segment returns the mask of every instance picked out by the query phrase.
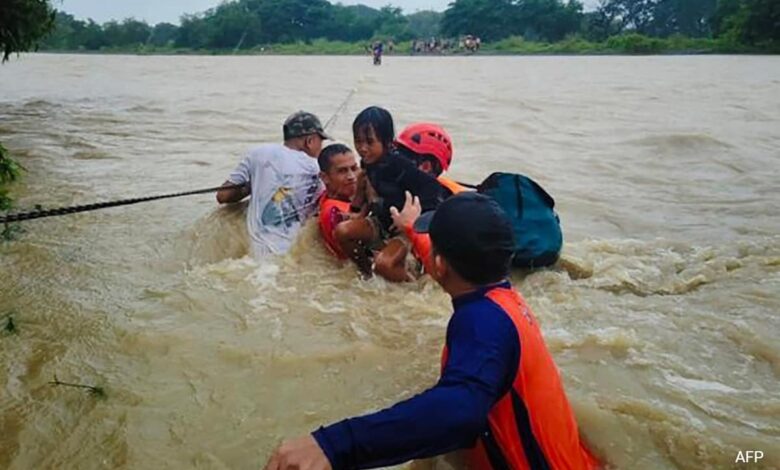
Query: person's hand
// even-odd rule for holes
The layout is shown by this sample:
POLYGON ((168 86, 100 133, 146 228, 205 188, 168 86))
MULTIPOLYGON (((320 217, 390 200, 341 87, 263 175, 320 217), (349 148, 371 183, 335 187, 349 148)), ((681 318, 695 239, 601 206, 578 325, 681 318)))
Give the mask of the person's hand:
POLYGON ((422 210, 419 198, 416 196, 413 197, 409 191, 405 191, 405 203, 403 209, 399 212, 396 207, 390 207, 390 213, 395 226, 401 233, 405 233, 406 229, 412 226, 420 215, 422 210))
POLYGON ((266 464, 263 470, 331 470, 330 462, 316 441, 311 435, 309 435, 285 441, 275 450, 266 464))

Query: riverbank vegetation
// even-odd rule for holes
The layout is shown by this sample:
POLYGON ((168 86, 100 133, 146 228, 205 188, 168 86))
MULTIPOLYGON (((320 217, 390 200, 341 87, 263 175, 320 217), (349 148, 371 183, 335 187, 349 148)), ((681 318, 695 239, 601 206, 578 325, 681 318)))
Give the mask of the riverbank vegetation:
POLYGON ((20 165, 8 155, 8 152, 0 142, 0 211, 11 209, 11 199, 8 195, 7 185, 16 180, 21 174, 22 169, 20 165))
MULTIPOLYGON (((12 54, 35 49, 41 39, 53 29, 55 22, 55 11, 49 0, 4 0, 0 5, 0 49, 2 57, 0 63, 5 63, 12 54)), ((0 141, 0 211, 6 211, 11 208, 12 200, 8 195, 8 185, 19 178, 23 167, 12 158, 0 141)), ((0 233, 0 238, 7 236, 11 229, 7 224, 0 233)))
POLYGON ((133 19, 99 24, 91 20, 80 20, 64 12, 57 12, 55 31, 40 43, 42 49, 51 51, 114 52, 156 54, 364 54, 369 43, 380 40, 393 44, 392 53, 412 53, 413 44, 423 41, 437 44, 425 51, 444 54, 465 53, 460 40, 465 34, 481 38, 480 53, 511 54, 604 54, 709 53, 780 53, 780 4, 775 0, 602 0, 594 11, 585 11, 579 0, 454 0, 444 12, 422 11, 406 15, 398 8, 391 6, 376 9, 361 5, 332 4, 325 0, 232 0, 201 13, 183 15, 180 26, 164 23, 153 25, 133 19))
MULTIPOLYGON (((611 37, 603 41, 591 41, 575 35, 553 43, 541 41, 527 41, 521 36, 513 36, 491 43, 482 43, 478 55, 576 55, 645 54, 703 54, 780 53, 780 49, 764 45, 752 46, 721 38, 691 38, 677 35, 666 38, 651 37, 638 34, 626 34, 611 37)), ((301 41, 292 43, 270 44, 237 50, 229 49, 197 49, 162 46, 138 45, 127 47, 105 47, 95 51, 80 49, 76 52, 85 53, 154 55, 359 55, 368 54, 365 42, 355 42, 331 41, 324 39, 317 39, 307 42, 301 41)), ((389 54, 404 55, 414 55, 411 41, 394 43, 394 50, 389 54)), ((460 48, 434 52, 441 55, 464 55, 472 53, 460 48)), ((69 50, 49 50, 49 52, 74 52, 69 50)))

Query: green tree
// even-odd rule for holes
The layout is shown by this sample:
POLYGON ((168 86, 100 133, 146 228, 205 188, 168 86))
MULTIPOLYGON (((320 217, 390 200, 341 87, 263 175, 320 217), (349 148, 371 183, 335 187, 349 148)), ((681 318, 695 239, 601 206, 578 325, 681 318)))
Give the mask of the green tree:
POLYGON ((379 15, 379 11, 363 5, 347 6, 337 4, 332 7, 332 13, 330 21, 326 22, 325 29, 325 37, 330 39, 354 42, 369 39, 373 36, 375 27, 375 20, 379 15))
MULTIPOLYGON (((41 40, 40 45, 41 49, 70 49, 73 40, 75 36, 75 29, 74 27, 77 22, 72 15, 59 11, 56 12, 54 24, 51 32, 41 40)), ((83 27, 83 22, 81 26, 83 27)))
POLYGON ((103 31, 105 40, 108 46, 115 47, 124 47, 141 45, 147 43, 151 35, 152 29, 147 23, 130 18, 124 20, 120 23, 113 21, 108 22, 103 25, 103 31))
POLYGON ((16 180, 20 175, 22 170, 21 166, 8 155, 7 151, 0 142, 0 210, 7 210, 11 208, 12 200, 7 195, 6 185, 16 180))
POLYGON ((616 33, 621 33, 626 30, 630 30, 642 34, 647 34, 650 26, 653 20, 654 10, 656 4, 656 0, 601 0, 598 10, 607 23, 613 26, 616 33))
POLYGON ((380 9, 380 14, 375 20, 375 35, 381 37, 392 38, 398 40, 404 40, 412 38, 408 28, 408 19, 402 13, 402 9, 388 5, 380 9))
POLYGON ((446 36, 457 36, 469 34, 477 35, 486 41, 498 40, 511 35, 515 28, 514 21, 516 14, 516 7, 512 0, 454 0, 444 12, 441 25, 441 31, 446 36))
MULTIPOLYGON (((11 54, 22 52, 37 48, 39 42, 53 27, 56 12, 47 0, 4 0, 0 5, 0 48, 2 52, 2 63, 6 62, 11 54)), ((5 210, 9 209, 11 205, 11 200, 7 195, 6 185, 18 178, 22 167, 8 155, 6 150, 0 143, 0 209, 5 210)))
POLYGON ((582 11, 583 7, 579 1, 571 0, 564 5, 560 0, 521 0, 516 3, 515 21, 512 34, 519 34, 529 40, 543 40, 552 42, 561 40, 566 36, 580 31, 583 15, 582 11))
POLYGON ((178 34, 178 27, 170 23, 164 22, 155 25, 152 30, 151 36, 148 42, 155 46, 169 46, 173 44, 178 34))
POLYGON ((718 0, 715 12, 713 14, 710 20, 712 25, 713 34, 717 37, 723 36, 728 31, 733 28, 733 24, 735 17, 740 12, 743 2, 742 0, 718 0))
POLYGON ((474 34, 488 41, 498 40, 512 35, 520 35, 530 40, 558 41, 566 36, 580 31, 583 20, 582 3, 577 0, 569 0, 565 3, 560 0, 455 0, 444 13, 440 29, 445 35, 454 36, 469 34, 474 34))
POLYGON ((780 3, 776 0, 719 0, 717 7, 712 20, 716 35, 729 38, 736 41, 753 46, 758 45, 766 45, 776 50, 780 45, 780 3))
POLYGON ((679 34, 691 37, 707 37, 712 35, 711 18, 716 8, 717 0, 666 0, 657 7, 655 14, 655 21, 657 25, 657 34, 664 37, 673 34, 679 34))
POLYGON ((98 50, 106 45, 106 38, 102 27, 91 19, 88 19, 86 23, 82 23, 84 27, 79 30, 74 41, 73 49, 82 47, 89 50, 98 50))
POLYGON ((252 7, 246 2, 223 3, 216 8, 208 11, 204 19, 208 36, 205 46, 209 48, 224 49, 237 49, 243 47, 251 47, 261 42, 261 21, 259 15, 250 9, 252 7))
POLYGON ((197 49, 201 49, 205 48, 209 37, 208 25, 201 15, 183 15, 180 20, 181 24, 174 44, 178 47, 197 49))
POLYGON ((582 33, 585 38, 591 41, 602 41, 611 36, 620 33, 619 24, 612 18, 605 15, 603 11, 599 10, 585 12, 582 27, 582 33))
POLYGON ((56 15, 54 27, 52 31, 41 43, 41 49, 75 50, 82 49, 97 50, 106 45, 106 41, 102 27, 90 19, 86 21, 76 20, 72 15, 59 11, 56 15))
POLYGON ((251 10, 258 13, 263 27, 263 39, 267 42, 293 42, 302 40, 307 41, 314 38, 322 37, 327 29, 326 22, 330 15, 331 4, 326 0, 246 0, 251 10))
POLYGON ((440 35, 440 26, 443 15, 443 13, 432 11, 419 11, 407 16, 408 24, 407 28, 411 36, 415 38, 427 38, 440 35))
POLYGON ((55 17, 55 10, 48 0, 1 0, 0 5, 0 49, 2 49, 2 62, 7 61, 11 54, 27 51, 36 48, 39 42, 53 28, 55 17))
POLYGON ((604 34, 611 35, 629 31, 651 36, 667 37, 673 34, 679 34, 696 37, 710 36, 712 31, 710 19, 715 11, 716 0, 602 0, 596 11, 597 15, 588 17, 586 29, 604 34))

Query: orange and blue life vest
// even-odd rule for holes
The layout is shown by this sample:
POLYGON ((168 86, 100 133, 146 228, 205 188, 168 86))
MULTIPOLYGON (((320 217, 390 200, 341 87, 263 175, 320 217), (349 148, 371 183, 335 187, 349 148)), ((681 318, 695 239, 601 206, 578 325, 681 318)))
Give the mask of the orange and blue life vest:
POLYGON ((346 419, 314 431, 312 435, 325 454, 334 470, 381 467, 395 465, 413 459, 425 458, 461 449, 470 449, 472 469, 553 469, 576 470, 593 468, 598 464, 581 443, 572 411, 563 390, 559 374, 547 350, 535 319, 520 295, 506 282, 481 288, 453 299, 454 311, 448 325, 441 377, 435 386, 415 396, 372 414, 346 419))
MULTIPOLYGON (((510 388, 491 408, 488 418, 488 428, 480 437, 476 446, 469 450, 471 469, 556 469, 587 470, 597 468, 599 463, 580 440, 576 420, 564 391, 558 370, 547 348, 537 321, 522 296, 507 284, 489 290, 485 296, 501 308, 512 321, 520 339, 521 351, 516 373, 510 388)), ((445 345, 442 356, 442 370, 446 367, 449 348, 445 345)))

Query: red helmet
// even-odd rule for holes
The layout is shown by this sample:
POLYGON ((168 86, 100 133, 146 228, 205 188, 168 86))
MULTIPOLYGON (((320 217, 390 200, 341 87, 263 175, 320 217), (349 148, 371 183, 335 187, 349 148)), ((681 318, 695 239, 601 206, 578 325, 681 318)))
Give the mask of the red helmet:
POLYGON ((437 159, 442 167, 442 171, 446 171, 450 166, 452 159, 452 143, 449 134, 441 127, 435 124, 429 123, 416 123, 408 126, 400 133, 396 140, 396 143, 403 146, 417 154, 426 155, 431 155, 437 159))

